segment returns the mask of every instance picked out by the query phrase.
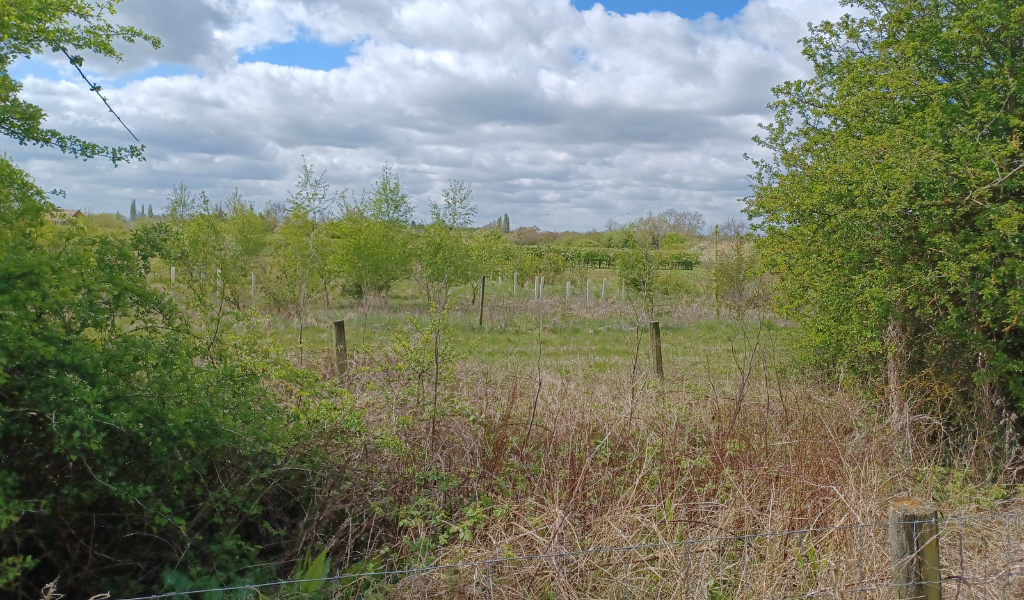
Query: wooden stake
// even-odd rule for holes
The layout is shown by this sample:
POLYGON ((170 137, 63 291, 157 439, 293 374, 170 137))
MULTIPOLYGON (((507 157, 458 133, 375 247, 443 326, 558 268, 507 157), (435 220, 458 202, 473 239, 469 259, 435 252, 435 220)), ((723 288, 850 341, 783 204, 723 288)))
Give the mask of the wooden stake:
POLYGON ((535 300, 539 298, 539 283, 540 279, 539 276, 535 276, 535 284, 534 286, 535 300))
POLYGON ((588 277, 587 281, 586 290, 586 300, 585 305, 589 308, 590 292, 590 280, 588 277))
POLYGON ((176 268, 173 266, 171 267, 170 280, 172 286, 175 282, 176 268))
POLYGON ((566 302, 568 303, 570 302, 571 292, 571 282, 567 280, 566 285, 566 302))
POLYGON ((545 277, 541 275, 540 280, 540 298, 543 298, 544 289, 545 277))
POLYGON ((484 313, 484 296, 485 288, 486 276, 481 276, 480 285, 480 306, 478 326, 482 328, 483 319, 484 313))
POLYGON ((939 532, 936 508, 916 499, 904 497, 891 501, 889 527, 890 549, 896 598, 903 600, 941 600, 941 589, 938 540, 939 532))
POLYGON ((515 296, 517 291, 518 283, 518 273, 517 271, 514 272, 513 295, 514 296, 515 296))
POLYGON ((347 372, 348 368, 347 347, 344 320, 333 321, 333 339, 335 354, 335 366, 337 377, 343 377, 347 372))
POLYGON ((658 377, 663 380, 664 376, 660 327, 659 321, 651 321, 649 324, 649 329, 651 348, 651 354, 655 371, 658 377))
POLYGON ((601 295, 601 301, 605 301, 605 294, 607 278, 603 278, 602 282, 601 295))

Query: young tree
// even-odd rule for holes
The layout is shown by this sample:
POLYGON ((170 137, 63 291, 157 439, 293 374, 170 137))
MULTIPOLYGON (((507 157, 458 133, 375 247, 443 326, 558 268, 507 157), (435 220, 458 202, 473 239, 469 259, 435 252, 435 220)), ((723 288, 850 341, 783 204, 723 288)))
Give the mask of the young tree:
POLYGON ((129 218, 133 221, 137 219, 138 215, 136 205, 136 200, 132 198, 129 214, 129 218))
POLYGON ((332 244, 331 231, 335 207, 344 202, 344 194, 332 194, 323 174, 316 175, 311 166, 304 163, 295 189, 289 196, 285 221, 276 232, 274 253, 282 279, 293 294, 299 333, 300 361, 303 353, 303 334, 309 300, 321 293, 327 293, 335 283, 337 276, 334 257, 336 249, 332 244))
POLYGON ((410 239, 409 223, 413 210, 397 176, 386 164, 370 193, 364 193, 362 200, 353 204, 345 203, 343 217, 332 227, 331 234, 336 246, 335 265, 345 282, 345 289, 350 295, 367 300, 375 296, 385 299, 393 283, 408 274, 410 255, 410 239))
MULTIPOLYGON (((815 65, 812 79, 788 82, 776 88, 775 120, 756 141, 774 153, 772 158, 756 162, 755 184, 745 210, 765 236, 759 240, 767 265, 781 276, 782 312, 801 321, 818 354, 833 362, 879 369, 889 381, 893 413, 904 411, 900 380, 906 368, 947 378, 947 384, 928 389, 994 390, 1024 408, 1024 296, 1020 283, 1024 274, 1024 88, 1024 15, 1018 3, 993 0, 966 3, 949 0, 850 1, 864 15, 818 24, 804 41, 804 53, 815 65)), ((977 409, 960 413, 973 420, 977 409)))
POLYGON ((147 216, 151 218, 154 216, 153 209, 153 205, 149 203, 147 211, 147 216))
POLYGON ((452 180, 442 192, 441 204, 430 202, 431 221, 417 238, 414 253, 413 278, 422 290, 428 303, 435 304, 442 310, 446 304, 452 287, 472 282, 479 271, 469 241, 468 229, 478 209, 472 202, 472 188, 467 182, 452 180))

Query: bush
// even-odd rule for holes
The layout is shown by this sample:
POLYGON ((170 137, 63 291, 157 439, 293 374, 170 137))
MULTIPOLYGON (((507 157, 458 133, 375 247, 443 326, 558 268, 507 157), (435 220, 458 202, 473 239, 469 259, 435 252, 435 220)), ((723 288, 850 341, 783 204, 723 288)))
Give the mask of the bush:
POLYGON ((85 235, 79 225, 57 226, 42 191, 8 161, 0 158, 0 398, 0 554, 0 583, 22 597, 35 597, 42 585, 60 576, 65 590, 117 589, 121 595, 160 587, 166 569, 178 567, 190 578, 226 583, 259 576, 252 569, 269 553, 281 553, 287 546, 313 487, 308 480, 312 457, 294 451, 318 428, 328 427, 341 438, 359 422, 340 418, 328 390, 313 394, 313 381, 275 361, 254 339, 238 338, 231 345, 211 343, 195 335, 171 299, 146 285, 146 265, 131 239, 85 235), (287 380, 298 391, 287 408, 272 394, 272 382, 287 380))

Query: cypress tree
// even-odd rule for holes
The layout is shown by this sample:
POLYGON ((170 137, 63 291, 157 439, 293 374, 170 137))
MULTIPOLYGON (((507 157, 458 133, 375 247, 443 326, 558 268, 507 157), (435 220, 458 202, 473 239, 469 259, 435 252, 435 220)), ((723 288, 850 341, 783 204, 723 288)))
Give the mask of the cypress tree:
POLYGON ((137 214, 136 201, 134 198, 131 203, 129 216, 131 220, 135 220, 137 218, 137 214))
POLYGON ((153 217, 154 216, 152 203, 151 205, 150 203, 148 207, 148 212, 147 216, 149 217, 153 217))

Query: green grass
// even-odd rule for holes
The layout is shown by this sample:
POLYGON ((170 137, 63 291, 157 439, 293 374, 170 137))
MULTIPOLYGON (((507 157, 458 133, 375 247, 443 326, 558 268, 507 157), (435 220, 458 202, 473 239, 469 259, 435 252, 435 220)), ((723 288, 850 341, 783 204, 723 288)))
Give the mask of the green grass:
MULTIPOLYGON (((487 279, 484 327, 478 327, 479 304, 471 304, 472 290, 468 285, 453 289, 450 297, 448 321, 454 344, 473 358, 491 366, 518 364, 533 369, 540 354, 541 368, 547 371, 615 372, 628 373, 637 350, 636 317, 629 299, 621 301, 621 281, 612 270, 592 270, 590 305, 584 299, 585 286, 573 285, 569 304, 565 301, 565 279, 545 283, 543 302, 534 301, 533 278, 513 294, 511 279, 487 279), (606 280, 604 302, 600 298, 602 280, 606 280)), ((716 317, 701 289, 706 273, 699 271, 661 271, 656 315, 661 324, 664 363, 667 377, 710 375, 717 379, 736 375, 748 360, 757 337, 758 323, 748 318, 745 326, 734 319, 716 317)), ((344 318, 350 353, 371 352, 412 324, 426 325, 428 309, 418 288, 410 279, 398 282, 389 293, 387 304, 366 307, 358 300, 332 296, 330 308, 322 304, 310 308, 303 334, 303 352, 313 360, 331 348, 330 321, 344 318)), ((272 313, 264 330, 268 338, 289 352, 298 352, 298 332, 296 319, 272 313)), ((773 354, 784 353, 796 336, 793 328, 767 321, 757 348, 768 347, 773 354)), ((649 367, 649 341, 645 323, 641 331, 638 365, 641 370, 649 367)), ((160 288, 169 286, 168 274, 157 272, 151 278, 160 288)))
MULTIPOLYGON (((544 302, 535 302, 532 290, 520 290, 513 297, 510 282, 487 284, 484 326, 478 327, 479 305, 470 305, 471 291, 467 285, 453 291, 448 315, 449 333, 455 346, 477 360, 493 365, 519 364, 532 369, 540 356, 541 368, 547 371, 629 372, 637 347, 636 316, 630 304, 621 302, 618 293, 604 302, 592 297, 589 308, 579 293, 566 305, 564 281, 559 286, 560 295, 555 300, 546 288, 544 302)), ((699 299, 692 296, 659 299, 658 319, 661 323, 664 362, 667 378, 708 374, 717 378, 737 374, 749 357, 758 335, 758 322, 748 320, 745 326, 737 321, 713 317, 713 311, 699 309, 699 299), (686 303, 697 303, 697 309, 687 312, 686 303)), ((360 303, 349 300, 313 310, 304 332, 303 348, 311 357, 329 350, 331 343, 329 323, 336 319, 345 319, 349 353, 371 352, 411 324, 426 326, 428 309, 412 282, 404 281, 395 286, 386 305, 364 309, 360 303)), ((793 338, 794 329, 765 321, 758 347, 783 352, 793 338)), ((298 335, 294 320, 271 317, 266 334, 286 349, 297 349, 298 335)), ((645 322, 640 334, 638 365, 641 370, 649 367, 649 339, 645 322)), ((694 272, 678 271, 669 274, 691 285, 696 276, 694 272)), ((618 285, 618 279, 609 277, 608 289, 618 285)), ((600 290, 600 272, 593 286, 600 290)))

